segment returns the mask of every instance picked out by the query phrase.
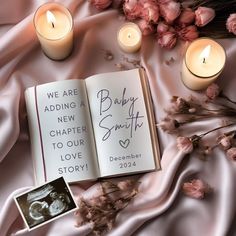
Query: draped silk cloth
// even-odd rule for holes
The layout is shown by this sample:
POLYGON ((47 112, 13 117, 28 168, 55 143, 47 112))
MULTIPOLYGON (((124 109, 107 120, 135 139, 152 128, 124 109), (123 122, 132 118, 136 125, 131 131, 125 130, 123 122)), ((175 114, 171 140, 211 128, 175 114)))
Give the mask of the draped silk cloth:
MULTIPOLYGON (((94 74, 119 70, 115 64, 124 62, 123 54, 130 59, 140 59, 148 74, 157 122, 165 116, 164 110, 168 105, 172 95, 187 96, 191 94, 200 98, 203 94, 188 90, 182 83, 180 79, 181 65, 187 44, 179 43, 177 47, 170 51, 161 48, 156 44, 153 36, 143 38, 141 51, 136 54, 125 54, 119 50, 116 40, 117 30, 124 23, 124 18, 114 9, 98 12, 84 0, 61 0, 60 2, 69 8, 73 15, 74 21, 75 43, 72 55, 67 59, 60 62, 52 61, 43 54, 36 36, 32 20, 37 7, 46 2, 38 0, 1 1, 0 14, 0 177, 0 235, 32 235, 36 236, 49 235, 71 236, 76 235, 87 235, 90 231, 87 226, 76 228, 74 215, 70 214, 28 233, 24 225, 13 199, 14 195, 25 191, 33 186, 33 172, 24 96, 24 90, 28 87, 53 81, 78 78, 83 79, 94 74), (114 60, 108 61, 104 59, 104 50, 111 50, 114 54, 114 60)), ((139 194, 129 206, 118 215, 114 229, 108 234, 114 236, 145 235, 172 236, 227 236, 236 235, 235 221, 236 197, 236 166, 235 162, 228 160, 223 152, 216 148, 207 161, 200 160, 197 154, 193 154, 189 157, 184 156, 176 147, 176 137, 165 133, 160 130, 158 132, 162 154, 161 171, 144 174, 134 177, 140 180, 139 194), (192 178, 200 178, 208 183, 214 191, 201 201, 185 197, 181 191, 182 183, 192 178)), ((218 81, 220 85, 228 96, 235 100, 236 76, 234 69, 236 58, 236 39, 218 40, 226 48, 227 58, 226 66, 218 81)), ((184 132, 184 135, 199 134, 221 124, 222 119, 213 119, 188 125, 184 132)), ((77 197, 83 194, 89 194, 97 182, 86 185, 79 184, 72 186, 72 191, 77 197)), ((133 64, 125 63, 127 69, 133 68, 133 64)), ((214 143, 215 136, 211 135, 208 140, 214 143)))

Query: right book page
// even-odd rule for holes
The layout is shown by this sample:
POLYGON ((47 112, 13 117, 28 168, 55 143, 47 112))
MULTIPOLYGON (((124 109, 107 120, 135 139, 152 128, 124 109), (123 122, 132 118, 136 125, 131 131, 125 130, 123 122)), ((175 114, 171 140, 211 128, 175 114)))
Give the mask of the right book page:
POLYGON ((101 177, 119 175, 129 174, 159 169, 159 149, 156 136, 152 112, 149 92, 143 71, 138 68, 133 70, 101 74, 90 77, 86 79, 86 85, 95 138, 98 159, 101 177))

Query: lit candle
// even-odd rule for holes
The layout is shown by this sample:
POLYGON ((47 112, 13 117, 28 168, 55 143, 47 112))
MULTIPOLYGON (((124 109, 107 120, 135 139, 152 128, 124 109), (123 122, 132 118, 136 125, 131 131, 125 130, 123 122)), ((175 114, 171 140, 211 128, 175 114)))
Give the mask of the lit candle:
POLYGON ((41 6, 36 12, 34 16, 34 23, 37 35, 40 42, 43 50, 46 55, 50 58, 56 60, 60 60, 64 59, 69 56, 72 50, 73 46, 73 20, 71 15, 69 11, 63 6, 57 3, 48 3, 41 6))
POLYGON ((140 48, 141 47, 142 35, 141 31, 138 26, 134 23, 133 23, 130 22, 125 24, 119 29, 117 37, 118 43, 120 47, 124 52, 131 53, 138 51, 140 48))
POLYGON ((182 70, 182 80, 185 85, 190 89, 195 90, 201 90, 206 89, 209 85, 215 81, 222 71, 224 67, 226 59, 226 56, 224 48, 214 40, 207 38, 199 38, 191 43, 187 49, 183 63, 182 70))

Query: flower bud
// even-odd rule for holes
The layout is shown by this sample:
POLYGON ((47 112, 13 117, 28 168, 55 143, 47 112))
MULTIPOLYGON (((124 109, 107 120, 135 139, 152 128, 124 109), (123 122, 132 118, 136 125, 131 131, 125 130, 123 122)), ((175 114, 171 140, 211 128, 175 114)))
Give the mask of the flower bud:
POLYGON ((177 145, 178 149, 184 153, 184 154, 188 154, 192 152, 194 148, 193 145, 192 140, 191 142, 190 138, 186 137, 178 137, 177 140, 177 145))
POLYGON ((138 0, 125 0, 124 5, 123 3, 123 7, 124 13, 125 15, 128 20, 133 20, 138 18, 139 16, 140 18, 142 8, 141 5, 138 0))
POLYGON ((181 26, 182 27, 184 27, 190 25, 194 22, 195 18, 195 14, 193 10, 190 8, 185 8, 181 13, 177 20, 177 24, 181 26))
POLYGON ((196 17, 195 19, 195 23, 198 27, 202 27, 209 23, 211 21, 212 21, 215 16, 215 10, 211 8, 203 7, 198 7, 198 8, 195 12, 196 17))
POLYGON ((212 84, 208 86, 206 91, 206 95, 210 100, 214 100, 215 98, 219 96, 220 92, 220 89, 218 85, 214 83, 212 83, 212 84))
POLYGON ((143 35, 149 35, 153 33, 154 33, 155 29, 154 31, 154 26, 146 21, 147 20, 142 19, 138 21, 138 25, 143 35))
POLYGON ((180 125, 178 121, 174 119, 172 119, 168 117, 166 117, 161 123, 156 126, 160 126, 164 132, 170 133, 174 132, 177 128, 179 128, 180 125))
POLYGON ((226 24, 226 26, 227 30, 235 35, 236 35, 236 13, 232 14, 228 17, 226 24))
POLYGON ((179 31, 179 36, 182 40, 187 41, 192 41, 197 38, 198 38, 199 34, 197 30, 197 27, 193 25, 189 25, 191 26, 188 26, 184 28, 179 31))
POLYGON ((98 10, 103 10, 110 6, 112 2, 112 0, 91 0, 91 4, 95 6, 98 10))
POLYGON ((150 23, 150 22, 157 23, 159 19, 159 9, 157 4, 156 1, 152 0, 142 0, 141 3, 142 9, 141 14, 142 12, 142 18, 146 20, 146 21, 150 23))
POLYGON ((204 183, 202 180, 198 179, 193 179, 192 181, 184 183, 182 188, 185 195, 186 195, 192 198, 198 199, 202 199, 206 196, 204 195, 208 193, 212 190, 211 189, 208 184, 204 183))
POLYGON ((228 136, 223 137, 220 141, 220 146, 221 146, 223 150, 228 150, 231 146, 231 138, 228 136))
POLYGON ((161 21, 161 22, 158 23, 157 28, 157 33, 160 34, 161 34, 168 31, 170 27, 166 22, 161 21))
POLYGON ((173 1, 169 1, 162 4, 160 4, 160 13, 161 15, 165 20, 168 24, 172 24, 175 19, 180 15, 181 11, 180 7, 180 3, 173 1))
POLYGON ((175 32, 174 32, 169 31, 165 32, 160 35, 158 35, 158 44, 162 47, 169 49, 173 48, 176 44, 177 40, 177 36, 175 32))

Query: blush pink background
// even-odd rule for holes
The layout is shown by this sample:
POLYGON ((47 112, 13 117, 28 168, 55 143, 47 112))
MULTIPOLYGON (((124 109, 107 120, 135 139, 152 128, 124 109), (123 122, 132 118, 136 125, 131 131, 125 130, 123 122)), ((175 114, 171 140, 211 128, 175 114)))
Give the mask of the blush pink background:
MULTIPOLYGON (((116 63, 123 62, 124 53, 120 51, 116 41, 116 35, 118 28, 124 23, 124 18, 120 16, 116 10, 98 12, 84 0, 64 0, 59 1, 70 9, 74 17, 75 45, 72 55, 66 60, 62 62, 56 62, 49 59, 43 54, 36 36, 32 22, 34 12, 38 6, 48 1, 32 0, 8 1, 1 1, 0 14, 0 176, 0 235, 32 235, 36 236, 49 235, 71 236, 76 235, 86 235, 90 232, 87 226, 75 228, 75 220, 73 213, 29 233, 26 229, 13 200, 13 196, 26 190, 33 186, 33 172, 24 96, 24 90, 28 87, 53 81, 76 78, 83 79, 91 75, 103 72, 117 71, 116 63), (115 54, 114 60, 108 62, 104 58, 104 49, 109 49, 115 54)), ((190 157, 184 157, 176 148, 175 137, 159 131, 159 135, 162 153, 162 171, 150 173, 135 177, 141 180, 139 193, 136 199, 118 216, 115 228, 108 234, 115 236, 133 235, 146 236, 227 236, 232 236, 236 234, 235 222, 236 176, 236 164, 226 158, 223 152, 216 149, 207 161, 200 161, 196 153, 190 157), (184 196, 181 192, 181 186, 183 182, 194 177, 200 178, 209 183, 215 191, 203 200, 195 200, 184 196)), ((157 122, 165 115, 163 109, 166 108, 172 95, 187 96, 191 93, 202 98, 202 93, 194 93, 185 88, 180 79, 181 64, 187 44, 181 42, 172 52, 161 49, 155 42, 154 37, 150 36, 143 39, 142 47, 139 53, 125 56, 135 59, 141 59, 142 65, 146 68, 149 78, 157 122), (172 57, 175 61, 166 64, 172 57)), ((230 97, 235 100, 236 77, 234 68, 236 59, 236 39, 218 40, 225 47, 227 54, 227 64, 219 80, 219 84, 230 97)), ((201 133, 222 123, 220 118, 189 125, 184 134, 201 133)), ((91 194, 97 183, 93 183, 86 186, 79 184, 72 186, 73 193, 78 196, 83 192, 87 195, 91 194)), ((128 70, 134 67, 130 64, 126 64, 128 70)), ((210 141, 214 141, 215 136, 211 136, 210 141)))

